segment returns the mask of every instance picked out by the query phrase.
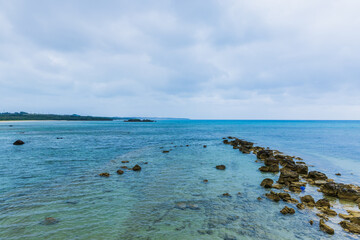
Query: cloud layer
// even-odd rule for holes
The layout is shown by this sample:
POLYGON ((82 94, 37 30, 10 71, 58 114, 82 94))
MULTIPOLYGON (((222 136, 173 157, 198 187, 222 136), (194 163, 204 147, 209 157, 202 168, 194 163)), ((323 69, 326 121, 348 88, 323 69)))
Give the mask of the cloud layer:
POLYGON ((209 1, 127 1, 70 1, 24 0, 0 1, 0 111, 18 111, 86 114, 112 116, 158 116, 229 119, 360 119, 360 31, 359 0, 338 1, 333 0, 303 1, 258 0, 246 1, 229 0, 209 1))

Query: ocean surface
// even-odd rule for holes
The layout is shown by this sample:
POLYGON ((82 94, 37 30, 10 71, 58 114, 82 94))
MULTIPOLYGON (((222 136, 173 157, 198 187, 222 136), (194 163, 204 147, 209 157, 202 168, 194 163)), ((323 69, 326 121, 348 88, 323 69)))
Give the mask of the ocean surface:
MULTIPOLYGON (((258 185, 266 177, 277 179, 279 175, 262 173, 257 170, 263 164, 256 162, 254 154, 246 155, 221 142, 223 137, 233 136, 254 142, 258 145, 279 150, 288 155, 302 157, 312 170, 322 171, 337 182, 360 184, 360 121, 249 121, 166 120, 153 123, 93 122, 0 122, 0 239, 182 239, 359 239, 357 235, 346 233, 338 224, 340 217, 330 218, 328 225, 335 229, 335 235, 331 236, 320 231, 315 210, 298 210, 295 205, 282 202, 276 203, 264 198, 267 191, 258 185), (123 165, 131 167, 138 163, 143 169, 139 172, 126 170, 122 176, 115 172, 123 165), (286 205, 296 208, 296 214, 284 216, 279 211, 286 205), (59 222, 51 225, 43 224, 46 217, 54 217, 59 222), (178 202, 197 207, 182 209, 176 207, 178 202), (215 170, 215 165, 226 164, 226 171, 215 170), (26 143, 21 146, 11 145, 18 138, 26 143), (97 176, 104 171, 112 175, 108 178, 97 176), (223 197, 222 193, 229 193, 232 197, 223 197), (314 226, 309 225, 309 220, 314 220, 314 226), (172 150, 163 154, 162 150, 172 150), (205 178, 209 183, 202 183, 205 178)), ((345 209, 359 209, 351 203, 330 199, 336 211, 345 213, 345 209)), ((316 200, 323 197, 314 187, 308 186, 304 192, 299 194, 291 193, 295 199, 310 193, 316 200)))

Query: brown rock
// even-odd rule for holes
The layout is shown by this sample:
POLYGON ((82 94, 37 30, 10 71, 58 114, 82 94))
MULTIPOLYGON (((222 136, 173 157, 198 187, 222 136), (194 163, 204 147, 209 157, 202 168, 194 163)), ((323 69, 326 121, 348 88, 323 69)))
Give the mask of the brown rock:
POLYGON ((279 194, 276 193, 272 191, 269 192, 271 193, 266 193, 265 196, 271 200, 275 201, 276 202, 280 201, 280 199, 279 194))
POLYGON ((261 186, 265 188, 271 188, 273 183, 273 180, 268 178, 267 178, 263 180, 260 185, 261 186))
POLYGON ((326 225, 324 220, 322 219, 320 219, 320 223, 319 226, 321 230, 327 233, 332 235, 333 233, 334 235, 334 229, 333 229, 327 225, 326 225))
POLYGON ((330 208, 330 204, 329 200, 325 199, 320 199, 315 203, 317 204, 315 204, 317 208, 330 208))
POLYGON ((224 165, 218 165, 217 164, 216 169, 221 170, 225 170, 226 168, 226 166, 224 165))
POLYGON ((230 197, 232 196, 228 193, 225 193, 221 195, 224 197, 230 197))
POLYGON ((161 152, 165 153, 169 153, 169 151, 167 150, 165 150, 161 152))
POLYGON ((284 186, 281 184, 274 184, 273 183, 272 188, 278 189, 282 189, 284 186))
POLYGON ((108 177, 111 175, 109 173, 105 172, 104 173, 100 173, 99 176, 104 177, 108 177))
POLYGON ((308 173, 307 178, 313 179, 314 181, 317 180, 326 180, 327 178, 327 176, 325 174, 318 171, 312 171, 308 173))
POLYGON ((202 181, 205 183, 208 183, 208 180, 206 179, 202 181))
POLYGON ((329 216, 333 216, 331 217, 337 216, 337 215, 336 211, 333 210, 329 208, 323 208, 321 209, 320 209, 323 213, 329 216))
POLYGON ((313 225, 313 220, 311 220, 309 221, 310 225, 313 225))
POLYGON ((303 203, 307 206, 309 207, 313 207, 315 206, 315 202, 314 198, 310 195, 306 195, 300 198, 302 202, 303 203))
POLYGON ((136 164, 132 169, 134 171, 141 171, 141 167, 140 166, 136 164))
POLYGON ((117 174, 121 175, 125 172, 119 169, 118 171, 117 169, 117 174))
POLYGON ((347 221, 342 221, 339 223, 344 230, 352 233, 358 233, 359 235, 360 231, 360 225, 355 224, 347 221))
POLYGON ((276 173, 274 172, 279 172, 279 166, 277 165, 272 165, 270 166, 263 166, 259 168, 260 171, 265 172, 272 172, 276 173))
POLYGON ((281 172, 280 175, 278 182, 278 183, 283 184, 289 185, 293 182, 298 182, 299 180, 299 174, 297 172, 282 168, 280 172, 281 172))
POLYGON ((302 210, 305 209, 305 205, 303 203, 299 203, 295 206, 297 206, 297 208, 302 210))
POLYGON ((122 163, 129 163, 129 161, 125 160, 123 161, 120 162, 122 163))
POLYGON ((292 208, 290 208, 286 206, 280 211, 283 215, 292 214, 296 213, 294 212, 296 211, 292 208))

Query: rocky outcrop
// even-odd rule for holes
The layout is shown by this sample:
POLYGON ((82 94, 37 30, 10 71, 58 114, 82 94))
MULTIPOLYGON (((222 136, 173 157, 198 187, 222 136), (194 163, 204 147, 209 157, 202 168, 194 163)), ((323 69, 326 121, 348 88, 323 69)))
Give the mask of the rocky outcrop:
POLYGON ((325 184, 320 187, 320 191, 324 193, 325 195, 330 196, 336 197, 349 200, 354 201, 358 200, 360 197, 360 189, 352 185, 339 183, 330 182, 325 184))
POLYGON ((320 219, 320 221, 319 226, 321 230, 327 233, 332 235, 333 233, 334 235, 334 229, 325 224, 325 221, 322 219, 320 219))
POLYGON ((279 166, 277 165, 273 165, 269 166, 263 166, 258 169, 262 172, 270 172, 274 173, 279 172, 279 166))
POLYGON ((284 215, 290 214, 294 214, 295 213, 295 209, 287 207, 286 205, 280 212, 284 215))
POLYGON ((216 169, 221 170, 225 170, 226 168, 226 166, 224 165, 218 165, 217 164, 216 169))
POLYGON ((273 154, 272 150, 261 150, 256 153, 258 154, 256 154, 258 159, 264 160, 273 156, 273 154))
POLYGON ((319 208, 330 208, 330 204, 329 200, 325 199, 319 199, 315 204, 316 207, 319 208))
POLYGON ((274 181, 271 179, 267 178, 263 180, 260 185, 261 186, 265 188, 271 188, 274 181))

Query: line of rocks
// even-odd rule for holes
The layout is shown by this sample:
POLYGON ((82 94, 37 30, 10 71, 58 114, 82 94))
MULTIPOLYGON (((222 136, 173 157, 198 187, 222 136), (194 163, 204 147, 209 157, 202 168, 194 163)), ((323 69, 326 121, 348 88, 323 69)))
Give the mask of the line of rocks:
MULTIPOLYGON (((223 143, 230 145, 244 154, 254 153, 258 158, 257 162, 261 161, 265 164, 258 169, 262 172, 281 173, 275 185, 273 180, 268 178, 264 179, 260 185, 265 188, 283 189, 284 193, 278 193, 271 191, 265 194, 267 198, 276 202, 282 200, 289 203, 297 204, 296 207, 300 210, 307 208, 316 208, 321 212, 316 215, 320 217, 319 228, 323 231, 329 234, 334 234, 334 230, 325 223, 331 217, 337 216, 336 211, 332 210, 328 199, 320 199, 315 202, 314 198, 310 195, 306 195, 300 198, 301 202, 291 197, 288 191, 298 193, 302 192, 307 184, 314 185, 320 188, 318 191, 323 193, 325 196, 329 196, 356 202, 360 209, 360 187, 352 184, 335 183, 333 179, 329 179, 324 173, 317 171, 308 171, 308 166, 298 157, 285 155, 280 151, 253 145, 255 143, 232 137, 223 138, 223 143), (305 182, 301 182, 302 178, 305 182)), ((353 233, 360 233, 360 212, 347 210, 349 215, 339 214, 339 216, 345 220, 338 223, 345 231, 353 233)), ((285 215, 295 213, 295 209, 286 206, 280 212, 285 215)), ((311 219, 310 223, 312 226, 313 222, 311 219)), ((340 175, 338 172, 336 175, 340 175)))

